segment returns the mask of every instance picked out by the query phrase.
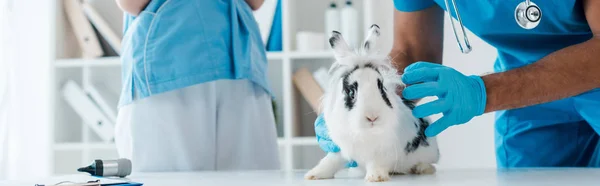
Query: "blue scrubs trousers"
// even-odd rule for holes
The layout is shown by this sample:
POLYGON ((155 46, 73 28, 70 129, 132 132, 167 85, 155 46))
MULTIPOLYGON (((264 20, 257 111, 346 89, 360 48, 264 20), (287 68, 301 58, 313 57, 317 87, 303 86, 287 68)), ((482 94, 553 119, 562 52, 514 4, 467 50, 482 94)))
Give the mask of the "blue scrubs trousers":
POLYGON ((600 167, 600 91, 594 90, 577 96, 543 104, 517 109, 497 112, 496 137, 497 163, 500 168, 515 167, 600 167))

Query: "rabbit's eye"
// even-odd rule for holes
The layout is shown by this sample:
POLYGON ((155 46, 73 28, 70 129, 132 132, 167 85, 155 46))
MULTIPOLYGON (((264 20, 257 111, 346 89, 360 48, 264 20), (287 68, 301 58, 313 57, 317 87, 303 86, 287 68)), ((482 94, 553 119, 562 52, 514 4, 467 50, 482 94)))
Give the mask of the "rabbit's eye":
POLYGON ((355 99, 357 87, 359 85, 355 82, 356 83, 351 84, 344 88, 344 92, 349 99, 351 100, 355 99))
POLYGON ((350 98, 350 99, 354 99, 355 95, 355 91, 353 89, 349 89, 349 92, 347 93, 350 98))
POLYGON ((355 98, 357 93, 358 83, 356 82, 349 84, 347 80, 344 80, 343 85, 344 103, 347 109, 351 111, 354 106, 354 104, 356 100, 355 98))

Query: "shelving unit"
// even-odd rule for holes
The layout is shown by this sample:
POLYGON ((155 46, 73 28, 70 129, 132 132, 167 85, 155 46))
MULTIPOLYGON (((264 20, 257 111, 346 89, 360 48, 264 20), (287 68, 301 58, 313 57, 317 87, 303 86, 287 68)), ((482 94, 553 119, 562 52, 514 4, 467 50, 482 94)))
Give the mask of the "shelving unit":
MULTIPOLYGON (((325 155, 318 147, 314 133, 313 123, 317 116, 308 105, 293 85, 292 80, 293 73, 299 68, 306 67, 313 71, 321 67, 329 67, 333 59, 332 51, 304 52, 297 52, 295 45, 295 34, 299 31, 311 31, 322 32, 324 27, 324 12, 331 1, 317 0, 282 0, 283 51, 271 52, 266 53, 269 63, 268 75, 275 96, 278 108, 276 112, 279 117, 277 121, 278 140, 282 169, 305 169, 313 166, 325 155)), ((103 84, 109 92, 118 98, 121 84, 121 64, 119 56, 111 56, 94 59, 85 59, 81 58, 77 44, 63 10, 62 4, 63 0, 55 0, 56 4, 55 9, 56 48, 53 66, 55 83, 53 86, 55 98, 53 110, 53 154, 54 166, 52 174, 62 174, 73 173, 77 167, 90 163, 93 159, 118 157, 114 144, 101 142, 100 138, 93 133, 69 105, 65 102, 60 93, 63 83, 67 80, 73 80, 84 88, 91 85, 103 84)), ((122 14, 114 1, 94 0, 88 0, 101 11, 100 12, 111 25, 113 30, 122 31, 122 14)), ((371 24, 375 23, 372 15, 366 14, 376 12, 369 9, 380 8, 381 4, 372 0, 352 0, 359 13, 360 34, 371 24)), ((344 1, 340 0, 335 0, 340 8, 344 1)), ((109 100, 116 108, 117 100, 109 100)), ((386 23, 376 23, 382 26, 386 23)))
POLYGON ((79 58, 63 59, 57 59, 54 66, 57 68, 82 68, 86 66, 93 67, 120 67, 121 63, 120 59, 117 55, 113 57, 104 57, 96 59, 83 59, 79 58))

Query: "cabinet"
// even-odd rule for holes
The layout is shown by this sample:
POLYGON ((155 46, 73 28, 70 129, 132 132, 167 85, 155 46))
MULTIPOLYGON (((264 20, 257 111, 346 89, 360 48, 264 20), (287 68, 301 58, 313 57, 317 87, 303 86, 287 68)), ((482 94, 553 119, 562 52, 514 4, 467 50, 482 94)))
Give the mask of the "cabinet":
MULTIPOLYGON (((118 157, 113 143, 105 143, 88 127, 62 97, 61 88, 67 80, 72 80, 84 88, 90 86, 101 87, 111 106, 116 109, 121 85, 120 56, 108 56, 91 59, 82 58, 77 42, 63 8, 63 0, 51 0, 56 3, 53 7, 55 39, 53 45, 55 49, 51 67, 53 72, 52 83, 53 98, 51 111, 53 136, 52 147, 52 174, 66 174, 75 172, 76 168, 89 163, 93 160, 102 158, 109 159, 118 157)), ((268 52, 269 67, 268 74, 277 105, 277 127, 282 169, 305 169, 314 166, 324 155, 317 145, 314 135, 313 124, 317 116, 295 88, 292 81, 293 73, 298 69, 304 67, 314 71, 320 67, 327 67, 333 62, 333 53, 326 50, 318 52, 297 52, 295 37, 298 32, 303 31, 323 32, 325 11, 331 1, 319 0, 281 0, 283 51, 268 52)), ((387 21, 391 20, 392 10, 391 3, 382 3, 375 0, 354 0, 353 4, 359 13, 359 36, 364 35, 364 31, 372 24, 376 23, 380 25, 387 35, 391 35, 391 25, 387 21), (380 11, 388 11, 385 16, 391 16, 378 23, 376 18, 380 11)), ((87 0, 96 8, 101 15, 117 33, 121 35, 122 25, 122 14, 114 0, 87 0)), ((338 7, 344 6, 344 1, 337 0, 338 7)), ((273 3, 277 0, 264 0, 273 3)))

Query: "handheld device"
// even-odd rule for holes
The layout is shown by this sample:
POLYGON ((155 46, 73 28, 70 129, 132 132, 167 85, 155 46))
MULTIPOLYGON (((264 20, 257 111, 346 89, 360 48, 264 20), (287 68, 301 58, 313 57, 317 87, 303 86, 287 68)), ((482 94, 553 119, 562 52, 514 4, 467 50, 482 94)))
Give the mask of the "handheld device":
POLYGON ((91 165, 84 167, 79 168, 77 171, 81 172, 85 172, 89 173, 94 176, 110 177, 113 176, 123 177, 128 176, 131 172, 132 166, 130 160, 122 158, 115 160, 102 160, 96 159, 91 165))

